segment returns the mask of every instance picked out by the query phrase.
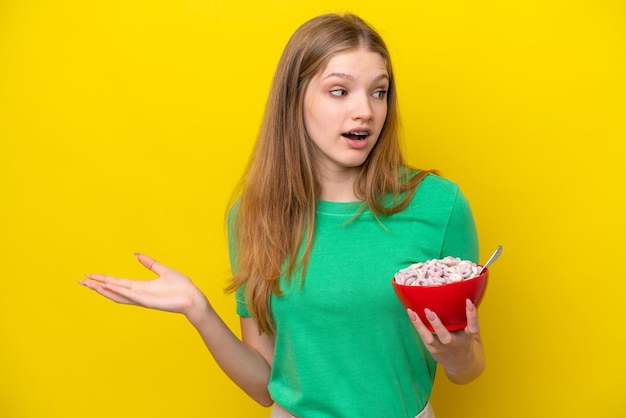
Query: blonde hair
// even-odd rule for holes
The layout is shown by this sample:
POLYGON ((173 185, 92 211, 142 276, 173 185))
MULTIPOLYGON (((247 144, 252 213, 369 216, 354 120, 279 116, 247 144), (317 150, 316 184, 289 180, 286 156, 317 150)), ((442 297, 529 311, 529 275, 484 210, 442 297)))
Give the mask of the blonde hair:
POLYGON ((399 125, 396 91, 389 53, 382 39, 372 27, 355 15, 327 14, 311 19, 299 27, 290 38, 278 63, 256 145, 246 171, 233 197, 237 199, 237 207, 231 222, 236 254, 232 280, 226 291, 234 291, 244 285, 247 305, 261 332, 274 335, 275 328, 270 309, 271 294, 281 295, 280 278, 284 275, 288 282, 297 270, 304 280, 315 229, 315 209, 320 190, 320 186, 312 156, 312 145, 304 124, 304 94, 310 81, 334 55, 361 47, 380 54, 386 63, 389 79, 387 102, 388 113, 377 143, 364 163, 355 184, 355 193, 363 202, 362 210, 369 207, 373 214, 385 216, 401 211, 407 206, 421 180, 428 172, 423 171, 418 174, 408 169, 402 156, 398 135, 399 125), (393 203, 385 205, 382 198, 391 194, 393 203))

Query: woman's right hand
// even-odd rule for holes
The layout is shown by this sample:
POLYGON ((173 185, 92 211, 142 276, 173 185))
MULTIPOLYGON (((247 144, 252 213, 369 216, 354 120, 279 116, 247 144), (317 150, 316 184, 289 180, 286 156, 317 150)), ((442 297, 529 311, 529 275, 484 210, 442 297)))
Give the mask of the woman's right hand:
POLYGON ((165 311, 185 314, 189 319, 210 307, 208 301, 204 295, 193 283, 189 278, 145 255, 135 254, 138 260, 142 265, 158 275, 157 279, 149 280, 133 280, 98 274, 88 274, 86 279, 78 282, 103 296, 118 303, 128 304, 165 311))

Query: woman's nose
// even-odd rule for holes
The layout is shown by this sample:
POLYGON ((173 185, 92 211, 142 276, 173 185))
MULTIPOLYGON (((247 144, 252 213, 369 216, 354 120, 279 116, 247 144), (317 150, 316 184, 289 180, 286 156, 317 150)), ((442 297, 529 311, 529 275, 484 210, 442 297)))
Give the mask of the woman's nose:
POLYGON ((373 116, 372 104, 368 95, 359 95, 355 97, 355 101, 353 111, 353 119, 361 119, 368 120, 373 116))

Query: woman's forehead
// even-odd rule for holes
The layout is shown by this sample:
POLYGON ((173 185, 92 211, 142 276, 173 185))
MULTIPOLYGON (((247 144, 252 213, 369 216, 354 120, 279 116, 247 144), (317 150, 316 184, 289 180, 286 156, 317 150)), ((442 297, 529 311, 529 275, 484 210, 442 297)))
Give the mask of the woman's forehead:
POLYGON ((323 79, 331 77, 338 77, 350 80, 363 77, 379 79, 380 78, 389 78, 387 60, 377 52, 362 48, 357 48, 338 52, 330 56, 325 64, 321 66, 320 70, 317 73, 315 77, 323 79))

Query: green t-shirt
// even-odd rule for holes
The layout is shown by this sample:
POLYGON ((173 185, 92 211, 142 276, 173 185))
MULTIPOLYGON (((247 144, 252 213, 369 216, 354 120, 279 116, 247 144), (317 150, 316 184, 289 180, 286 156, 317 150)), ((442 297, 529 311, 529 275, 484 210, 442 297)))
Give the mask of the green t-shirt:
MULTIPOLYGON (((430 396, 437 364, 426 349, 394 292, 391 283, 394 272, 413 263, 450 255, 474 261, 478 259, 477 235, 469 204, 454 183, 440 177, 429 175, 423 180, 409 206, 398 214, 376 220, 368 209, 348 223, 359 208, 355 204, 319 201, 317 205, 315 239, 303 287, 297 276, 288 287, 283 283, 284 295, 271 298, 271 312, 277 327, 274 358, 269 386, 270 393, 275 402, 297 417, 316 418, 383 417, 413 417, 423 409, 430 396)), ((250 316, 241 289, 237 294, 237 313, 242 316, 250 316)))

